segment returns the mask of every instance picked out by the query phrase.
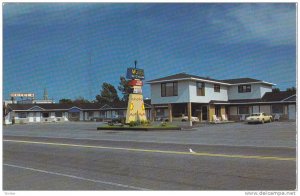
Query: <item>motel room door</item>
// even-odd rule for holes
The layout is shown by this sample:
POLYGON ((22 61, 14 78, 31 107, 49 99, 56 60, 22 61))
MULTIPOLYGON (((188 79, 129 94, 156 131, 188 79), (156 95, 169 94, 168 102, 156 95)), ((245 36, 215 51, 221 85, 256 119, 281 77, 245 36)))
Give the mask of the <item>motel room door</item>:
POLYGON ((291 120, 295 120, 296 118, 296 105, 288 105, 288 119, 291 120))
POLYGON ((78 121, 80 120, 80 116, 81 110, 77 108, 71 108, 68 112, 69 120, 72 121, 78 121))
POLYGON ((252 113, 259 113, 259 106, 253 106, 252 111, 252 113))
POLYGON ((217 105, 215 107, 215 114, 217 117, 221 117, 221 106, 217 105))
POLYGON ((201 111, 202 109, 202 121, 207 121, 208 117, 208 109, 207 108, 209 107, 205 106, 202 106, 201 111))

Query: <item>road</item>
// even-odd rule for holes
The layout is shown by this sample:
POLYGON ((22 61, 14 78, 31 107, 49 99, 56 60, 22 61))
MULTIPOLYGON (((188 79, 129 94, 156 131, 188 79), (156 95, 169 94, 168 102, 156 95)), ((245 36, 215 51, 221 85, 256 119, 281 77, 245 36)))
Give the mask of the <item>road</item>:
POLYGON ((271 147, 287 147, 296 148, 296 122, 276 122, 261 124, 255 124, 233 123, 213 125, 204 124, 199 127, 195 127, 191 130, 175 131, 151 131, 147 132, 143 131, 96 131, 97 127, 103 124, 100 122, 70 122, 66 123, 44 123, 4 126, 3 131, 3 136, 27 136, 55 138, 89 139, 115 141, 149 142, 156 143, 186 144, 207 145, 238 146, 271 147))
POLYGON ((10 190, 296 190, 296 149, 289 147, 273 147, 238 146, 218 145, 192 144, 154 142, 101 140, 101 138, 88 139, 80 138, 71 138, 20 136, 5 133, 3 139, 3 190, 10 190))

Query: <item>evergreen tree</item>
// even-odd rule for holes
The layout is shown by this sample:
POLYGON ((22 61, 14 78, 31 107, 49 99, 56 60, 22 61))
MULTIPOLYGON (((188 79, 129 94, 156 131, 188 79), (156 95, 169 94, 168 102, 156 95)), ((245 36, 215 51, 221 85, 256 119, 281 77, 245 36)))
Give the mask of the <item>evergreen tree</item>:
POLYGON ((296 93, 296 88, 294 87, 290 87, 292 88, 287 88, 286 91, 296 93))
POLYGON ((74 100, 73 103, 80 103, 78 104, 85 103, 90 103, 88 100, 84 99, 85 98, 80 96, 74 100))
POLYGON ((67 99, 63 98, 64 99, 60 99, 59 102, 60 103, 69 103, 69 104, 73 103, 71 99, 67 99))
POLYGON ((119 103, 119 101, 120 101, 118 96, 117 91, 114 86, 108 83, 103 83, 102 86, 102 88, 99 95, 96 96, 96 101, 101 104, 104 105, 104 104, 113 105, 119 103))
POLYGON ((272 92, 276 93, 280 92, 280 89, 278 88, 274 88, 273 87, 272 92))
POLYGON ((121 76, 120 78, 119 87, 118 85, 118 90, 122 92, 123 96, 121 100, 122 100, 122 101, 127 103, 128 102, 129 92, 130 88, 128 84, 129 81, 126 80, 125 77, 121 76))

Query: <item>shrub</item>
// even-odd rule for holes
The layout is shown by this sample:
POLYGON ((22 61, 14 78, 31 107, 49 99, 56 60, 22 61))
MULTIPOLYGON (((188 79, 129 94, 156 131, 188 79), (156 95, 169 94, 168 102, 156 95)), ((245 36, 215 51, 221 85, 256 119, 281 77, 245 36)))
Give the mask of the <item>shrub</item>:
POLYGON ((149 126, 150 125, 150 121, 148 120, 142 120, 141 123, 141 125, 145 126, 149 126))
POLYGON ((139 122, 137 121, 130 121, 129 124, 130 127, 138 126, 139 124, 139 122))
POLYGON ((163 127, 167 126, 167 122, 162 122, 161 125, 163 127))
POLYGON ((121 124, 124 125, 126 121, 126 120, 125 116, 124 118, 121 118, 121 124))

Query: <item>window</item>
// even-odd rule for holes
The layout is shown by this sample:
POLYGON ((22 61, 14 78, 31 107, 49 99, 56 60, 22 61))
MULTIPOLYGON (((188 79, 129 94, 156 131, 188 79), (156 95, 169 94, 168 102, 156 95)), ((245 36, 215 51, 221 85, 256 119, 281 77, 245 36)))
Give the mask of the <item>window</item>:
POLYGON ((20 112, 22 113, 18 113, 18 117, 21 118, 26 118, 27 117, 27 113, 25 112, 20 112))
POLYGON ((214 84, 214 92, 220 92, 220 85, 216 84, 214 84))
POLYGON ((239 106, 238 110, 239 108, 239 114, 249 114, 249 107, 247 106, 239 106))
POLYGON ((77 118, 81 115, 80 114, 79 112, 72 112, 70 113, 69 113, 71 118, 77 118))
POLYGON ((251 85, 239 85, 238 88, 238 92, 241 93, 251 92, 251 85))
POLYGON ((62 117, 62 112, 55 112, 55 117, 62 117))
POLYGON ((48 118, 49 117, 49 113, 47 112, 43 112, 42 115, 43 118, 48 118))
POLYGON ((105 117, 105 111, 100 111, 100 117, 105 117))
POLYGON ((276 104, 272 105, 271 109, 272 107, 272 113, 275 114, 283 114, 284 109, 282 104, 276 104))
POLYGON ((203 82, 198 82, 196 83, 197 91, 197 96, 205 96, 205 83, 203 82))
POLYGON ((164 109, 157 109, 156 111, 156 115, 157 117, 161 117, 165 116, 164 113, 165 115, 164 109))
POLYGON ((171 96, 177 96, 178 94, 178 83, 176 82, 173 82, 169 83, 162 83, 161 86, 161 95, 162 97, 171 96))
POLYGON ((94 117, 94 113, 95 112, 92 111, 88 112, 88 117, 94 117))

